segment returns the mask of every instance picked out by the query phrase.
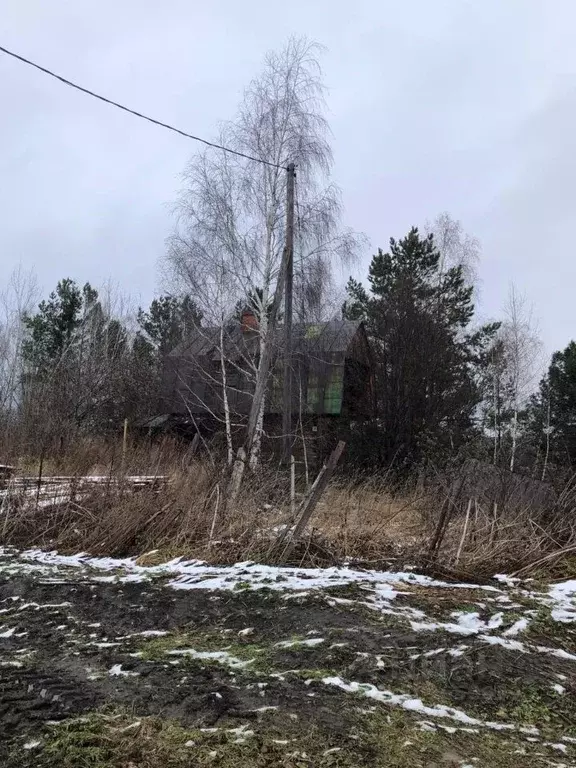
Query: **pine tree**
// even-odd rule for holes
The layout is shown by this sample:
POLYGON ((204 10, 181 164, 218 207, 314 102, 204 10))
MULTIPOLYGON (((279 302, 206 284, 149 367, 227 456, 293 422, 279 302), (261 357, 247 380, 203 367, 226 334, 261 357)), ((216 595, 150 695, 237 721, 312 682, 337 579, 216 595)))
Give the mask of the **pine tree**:
POLYGON ((528 411, 529 427, 541 458, 544 472, 551 466, 575 467, 576 463, 576 342, 571 341, 565 349, 554 353, 546 376, 541 379, 538 393, 532 397, 528 411))
POLYGON ((146 378, 137 386, 129 387, 127 382, 133 378, 130 362, 131 344, 127 330, 122 322, 105 311, 99 299, 98 293, 88 282, 81 290, 73 280, 65 279, 59 282, 47 301, 40 302, 37 313, 24 319, 26 336, 23 346, 24 380, 23 412, 32 431, 40 429, 47 439, 58 438, 62 444, 63 438, 79 433, 100 434, 118 429, 124 417, 132 413, 147 382, 146 378))
POLYGON ((487 349, 499 325, 491 324, 470 333, 469 327, 474 314, 473 287, 466 284, 461 266, 454 266, 441 273, 439 254, 432 235, 422 237, 414 227, 405 238, 399 241, 391 239, 389 252, 380 251, 373 257, 369 270, 369 291, 360 283, 351 279, 347 287, 348 299, 344 306, 344 317, 364 320, 373 343, 376 365, 376 385, 381 432, 379 450, 383 462, 417 462, 425 458, 437 460, 457 451, 473 428, 475 412, 480 399, 476 369, 483 364, 487 349))
POLYGON ((176 297, 169 295, 164 295, 152 301, 148 311, 138 310, 138 323, 158 353, 160 359, 170 352, 196 328, 201 324, 202 314, 194 300, 188 295, 181 297, 176 297))
MULTIPOLYGON (((51 293, 48 300, 40 303, 36 315, 24 317, 24 324, 27 334, 23 347, 24 360, 36 374, 41 374, 48 367, 62 357, 80 321, 83 302, 83 294, 73 280, 66 278, 58 282, 56 290, 51 293)), ((91 287, 87 283, 84 289, 85 295, 91 296, 91 287)))

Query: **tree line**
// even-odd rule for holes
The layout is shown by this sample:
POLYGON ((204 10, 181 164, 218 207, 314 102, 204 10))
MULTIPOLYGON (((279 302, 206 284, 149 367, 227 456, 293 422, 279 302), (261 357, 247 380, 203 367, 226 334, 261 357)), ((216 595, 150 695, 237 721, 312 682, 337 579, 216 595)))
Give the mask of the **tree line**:
MULTIPOLYGON (((480 324, 475 321, 474 286, 466 277, 465 249, 458 247, 454 264, 440 251, 438 234, 412 229, 402 240, 391 239, 388 251, 379 250, 369 265, 367 284, 350 278, 340 316, 364 321, 371 344, 376 401, 375 418, 348 428, 349 459, 360 467, 410 469, 430 463, 438 467, 472 456, 512 470, 523 471, 544 479, 557 469, 570 468, 576 460, 576 341, 554 354, 538 385, 536 361, 539 343, 522 301, 513 290, 502 320, 480 324)), ((80 435, 104 436, 118 433, 125 417, 135 424, 159 413, 164 357, 204 323, 201 309, 191 296, 162 295, 129 317, 88 283, 82 287, 67 277, 35 309, 25 308, 16 324, 8 326, 7 295, 4 299, 5 318, 2 325, 1 398, 3 431, 53 448, 80 435)), ((444 215, 439 221, 452 230, 457 244, 461 233, 460 225, 444 215)), ((251 305, 261 301, 259 295, 247 297, 251 305)), ((235 303, 235 322, 243 305, 235 303)))
POLYGON ((1 326, 0 397, 4 441, 47 450, 63 449, 80 436, 104 437, 118 432, 125 418, 133 425, 156 414, 159 406, 164 357, 200 322, 200 311, 188 295, 178 297, 163 295, 154 299, 146 310, 140 308, 132 316, 111 299, 109 290, 102 295, 88 283, 81 286, 69 278, 61 279, 52 292, 33 309, 31 305, 31 277, 17 271, 10 290, 3 295, 4 321, 1 326), (18 306, 18 295, 28 295, 27 306, 18 306))

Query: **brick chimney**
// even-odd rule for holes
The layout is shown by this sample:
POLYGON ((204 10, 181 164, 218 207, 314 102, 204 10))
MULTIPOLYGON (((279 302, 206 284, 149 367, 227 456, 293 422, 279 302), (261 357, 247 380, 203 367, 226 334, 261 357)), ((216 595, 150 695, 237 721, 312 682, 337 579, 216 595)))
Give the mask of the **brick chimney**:
POLYGON ((241 329, 243 333, 254 332, 258 331, 259 325, 258 320, 254 312, 251 308, 247 307, 242 311, 241 318, 241 329))

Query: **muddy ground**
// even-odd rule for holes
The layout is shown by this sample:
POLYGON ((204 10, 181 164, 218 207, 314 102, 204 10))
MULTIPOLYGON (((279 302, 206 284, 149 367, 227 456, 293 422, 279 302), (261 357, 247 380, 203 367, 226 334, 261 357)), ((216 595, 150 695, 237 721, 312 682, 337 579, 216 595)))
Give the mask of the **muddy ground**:
POLYGON ((296 589, 282 568, 264 581, 252 578, 249 565, 227 581, 211 581, 205 573, 193 589, 162 570, 144 574, 121 564, 104 567, 41 562, 36 555, 0 554, 0 765, 12 768, 27 766, 94 766, 98 768, 150 768, 190 766, 376 766, 389 767, 576 766, 576 623, 554 620, 544 586, 538 592, 496 584, 488 589, 441 586, 388 577, 389 587, 362 580, 318 584, 304 571, 298 573, 299 587, 309 578, 314 587, 296 589))

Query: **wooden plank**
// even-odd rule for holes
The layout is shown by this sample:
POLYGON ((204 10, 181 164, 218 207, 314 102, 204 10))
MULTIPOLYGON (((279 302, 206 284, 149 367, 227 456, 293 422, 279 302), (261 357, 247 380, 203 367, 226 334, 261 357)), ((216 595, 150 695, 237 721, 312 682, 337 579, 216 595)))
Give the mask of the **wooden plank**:
POLYGON ((298 510, 297 517, 297 521, 292 531, 287 538, 288 539, 281 556, 281 560, 285 560, 290 554, 297 540, 302 534, 308 524, 323 493, 338 463, 346 445, 345 441, 339 441, 336 447, 320 471, 307 495, 303 500, 298 510))

